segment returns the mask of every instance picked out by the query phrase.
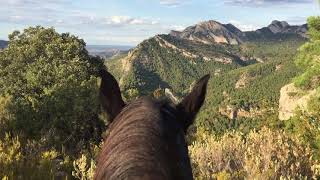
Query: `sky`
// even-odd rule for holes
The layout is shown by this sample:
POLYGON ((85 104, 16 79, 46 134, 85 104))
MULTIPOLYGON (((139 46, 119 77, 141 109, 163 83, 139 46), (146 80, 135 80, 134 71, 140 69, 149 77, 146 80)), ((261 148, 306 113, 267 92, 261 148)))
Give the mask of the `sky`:
POLYGON ((286 21, 293 25, 306 23, 307 17, 312 16, 319 15, 320 11, 319 4, 314 0, 0 0, 0 39, 7 40, 8 35, 15 30, 21 31, 30 26, 40 25, 46 27, 53 27, 59 32, 68 32, 77 36, 85 40, 87 44, 94 45, 136 45, 145 39, 149 38, 157 34, 169 33, 172 30, 182 30, 187 27, 206 20, 215 20, 222 23, 232 23, 240 29, 245 31, 254 30, 268 25, 274 20, 281 20, 286 21))

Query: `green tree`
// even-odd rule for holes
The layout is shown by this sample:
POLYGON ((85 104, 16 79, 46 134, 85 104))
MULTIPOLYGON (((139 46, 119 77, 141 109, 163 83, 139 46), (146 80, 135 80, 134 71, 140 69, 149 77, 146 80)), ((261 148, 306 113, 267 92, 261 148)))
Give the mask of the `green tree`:
POLYGON ((320 148, 320 114, 319 110, 320 106, 320 16, 316 17, 310 17, 308 20, 308 26, 309 28, 308 33, 310 40, 299 48, 299 52, 296 61, 296 65, 303 70, 302 74, 294 79, 295 85, 301 88, 306 91, 309 90, 316 90, 316 93, 313 95, 308 103, 308 112, 298 112, 295 117, 292 118, 286 122, 286 129, 303 140, 303 142, 309 144, 312 148, 314 152, 314 157, 318 159, 320 158, 319 150, 320 148))
POLYGON ((65 33, 59 34, 52 28, 45 28, 37 26, 26 29, 22 32, 16 31, 9 35, 9 47, 0 52, 0 97, 10 97, 10 108, 6 114, 11 114, 11 119, 7 118, 5 122, 10 123, 5 125, 12 134, 19 134, 20 138, 39 140, 45 141, 50 147, 75 151, 79 150, 85 145, 93 141, 99 142, 104 125, 98 117, 99 110, 97 80, 96 76, 99 70, 103 65, 102 61, 98 58, 90 57, 85 47, 85 42, 75 36, 65 33))
POLYGON ((320 102, 320 16, 317 17, 310 17, 308 20, 308 25, 309 29, 308 34, 310 38, 310 41, 304 44, 299 50, 296 61, 297 66, 303 69, 304 71, 300 76, 296 77, 294 81, 296 86, 306 89, 311 90, 316 89, 317 91, 316 95, 312 99, 309 105, 308 109, 320 118, 319 110, 320 102))
POLYGON ((311 89, 319 87, 320 83, 320 17, 310 17, 308 20, 308 25, 309 29, 308 34, 310 38, 310 41, 304 44, 304 45, 299 48, 299 52, 296 61, 297 66, 303 69, 304 73, 296 78, 295 80, 295 84, 300 87, 307 89, 311 89))

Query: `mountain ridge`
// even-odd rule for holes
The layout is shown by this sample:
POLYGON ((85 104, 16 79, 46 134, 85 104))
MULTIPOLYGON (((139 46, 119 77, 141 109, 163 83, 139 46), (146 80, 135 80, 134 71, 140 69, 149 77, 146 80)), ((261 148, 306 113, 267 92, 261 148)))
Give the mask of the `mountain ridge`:
MULTIPOLYGON (((261 36, 256 39, 257 34, 253 35, 241 31, 232 24, 224 24, 214 21, 209 21, 209 23, 203 22, 196 26, 191 26, 186 29, 186 33, 182 35, 177 31, 173 31, 169 34, 157 35, 141 42, 137 47, 130 50, 127 55, 117 56, 106 61, 106 63, 111 72, 115 74, 120 82, 123 91, 130 91, 133 89, 144 95, 149 94, 158 87, 172 89, 175 94, 187 90, 190 83, 192 83, 192 79, 196 79, 205 73, 211 73, 217 75, 222 74, 235 69, 257 63, 265 63, 270 59, 261 47, 266 46, 267 48, 274 47, 279 43, 284 44, 289 41, 292 44, 304 42, 305 38, 296 34, 288 34, 277 33, 273 36, 261 36), (216 42, 218 33, 231 39, 226 38, 222 41, 216 42), (210 36, 199 37, 199 35, 203 35, 203 31, 210 36), (212 33, 216 30, 216 34, 212 33), (175 71, 177 73, 170 73, 175 71), (264 55, 258 55, 259 53, 264 55)), ((285 49, 289 45, 283 46, 279 47, 285 49)))
POLYGON ((8 41, 2 40, 0 40, 0 49, 2 49, 6 47, 7 47, 8 43, 8 41))
POLYGON ((223 24, 213 20, 208 21, 204 21, 192 26, 188 27, 182 31, 171 31, 169 34, 172 36, 183 39, 187 39, 201 42, 209 44, 212 43, 225 43, 229 44, 234 45, 240 44, 247 41, 251 41, 256 39, 267 38, 279 38, 279 35, 296 35, 304 38, 308 38, 306 33, 308 28, 306 24, 300 25, 291 25, 285 21, 280 21, 276 20, 272 21, 272 23, 266 27, 261 28, 254 31, 242 31, 238 28, 232 24, 223 24))

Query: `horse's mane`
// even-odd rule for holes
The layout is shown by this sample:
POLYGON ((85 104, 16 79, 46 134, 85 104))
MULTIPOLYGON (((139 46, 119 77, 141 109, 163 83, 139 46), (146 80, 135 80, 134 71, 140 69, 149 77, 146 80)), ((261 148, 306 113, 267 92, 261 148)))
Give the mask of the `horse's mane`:
POLYGON ((144 97, 134 101, 127 106, 122 99, 119 86, 116 80, 110 73, 105 70, 101 70, 100 74, 103 79, 100 86, 102 106, 109 116, 110 123, 108 134, 98 158, 98 163, 95 175, 95 179, 129 179, 176 179, 193 179, 191 165, 185 140, 185 135, 189 126, 192 124, 205 99, 207 85, 210 75, 203 76, 195 85, 190 93, 177 105, 173 105, 165 101, 160 101, 144 97))
POLYGON ((114 121, 110 125, 109 133, 99 157, 98 158, 99 168, 96 172, 95 179, 125 179, 130 172, 130 178, 135 176, 141 178, 145 174, 151 175, 155 177, 144 177, 147 179, 171 179, 168 165, 169 161, 165 155, 167 146, 163 139, 166 129, 162 118, 165 113, 167 117, 173 115, 170 111, 170 107, 166 101, 155 101, 150 98, 140 98, 124 108, 114 121), (165 109, 166 113, 161 112, 162 107, 167 107, 165 109))

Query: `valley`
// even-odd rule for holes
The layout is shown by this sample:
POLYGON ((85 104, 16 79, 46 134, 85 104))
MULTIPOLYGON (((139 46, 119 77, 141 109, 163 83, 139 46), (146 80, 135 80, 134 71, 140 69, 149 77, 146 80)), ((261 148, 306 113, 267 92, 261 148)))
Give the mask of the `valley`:
MULTIPOLYGON (((285 22, 274 21, 267 27, 250 32, 243 32, 231 24, 224 25, 214 21, 207 21, 187 28, 181 32, 173 31, 169 34, 158 35, 144 41, 126 55, 116 56, 105 61, 107 68, 119 79, 124 96, 129 100, 141 95, 151 95, 160 88, 163 92, 167 89, 172 91, 179 99, 189 92, 190 86, 195 80, 209 72, 212 76, 209 83, 208 96, 204 110, 199 117, 198 123, 215 123, 219 121, 229 122, 233 119, 244 119, 261 121, 266 117, 272 116, 276 119, 278 112, 280 89, 291 81, 301 71, 294 65, 294 58, 298 48, 307 41, 306 25, 298 26, 291 26, 285 22), (215 119, 208 118, 215 116, 215 119)), ((219 132, 213 128, 211 132, 219 132)))

